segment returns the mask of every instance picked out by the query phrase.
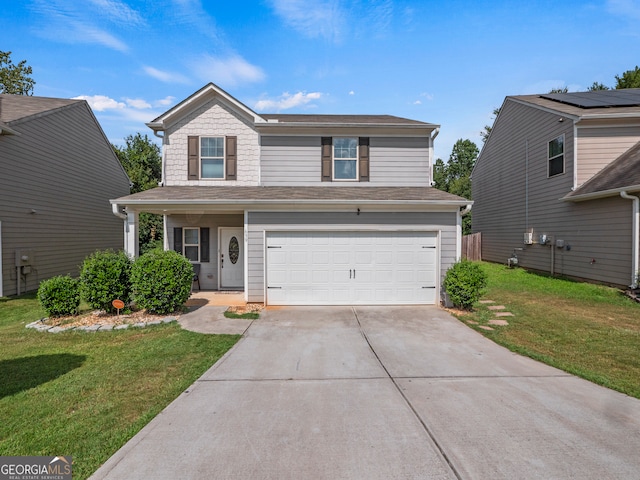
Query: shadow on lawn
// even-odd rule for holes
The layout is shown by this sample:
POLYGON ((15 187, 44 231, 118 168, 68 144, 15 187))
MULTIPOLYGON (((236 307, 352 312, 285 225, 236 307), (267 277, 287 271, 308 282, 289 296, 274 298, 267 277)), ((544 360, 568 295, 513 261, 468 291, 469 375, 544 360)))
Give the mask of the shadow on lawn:
POLYGON ((0 399, 40 385, 57 378, 79 367, 83 364, 87 357, 83 355, 63 354, 58 354, 40 355, 10 359, 0 361, 0 399))

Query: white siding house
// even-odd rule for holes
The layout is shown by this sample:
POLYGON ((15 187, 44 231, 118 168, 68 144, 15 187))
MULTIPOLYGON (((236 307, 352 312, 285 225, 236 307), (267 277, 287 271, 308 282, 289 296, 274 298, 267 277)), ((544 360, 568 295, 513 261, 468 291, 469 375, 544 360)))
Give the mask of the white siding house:
MULTIPOLYGON (((135 236, 139 212, 161 213, 165 218, 165 249, 175 249, 200 266, 201 288, 215 290, 243 290, 247 301, 273 304, 431 304, 439 302, 443 272, 460 257, 461 214, 472 202, 431 187, 433 144, 438 125, 386 115, 259 115, 211 83, 147 125, 157 132, 163 132, 163 187, 111 200, 118 209, 125 208, 130 235, 135 236)), ((133 237, 128 242, 133 255, 137 243, 133 237)))

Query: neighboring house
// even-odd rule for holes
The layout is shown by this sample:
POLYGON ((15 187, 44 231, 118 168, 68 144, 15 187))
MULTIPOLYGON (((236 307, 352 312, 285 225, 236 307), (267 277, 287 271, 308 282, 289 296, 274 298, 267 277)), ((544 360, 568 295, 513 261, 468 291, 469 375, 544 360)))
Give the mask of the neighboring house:
POLYGON ((77 277, 83 258, 97 249, 122 248, 123 223, 113 216, 109 199, 129 192, 129 180, 86 101, 27 96, 0 94, 0 297, 38 289, 40 281, 56 275, 70 274, 77 277))
POLYGON ((472 188, 474 201, 473 232, 482 232, 482 256, 485 260, 504 263, 516 252, 519 265, 532 269, 620 286, 636 286, 638 269, 638 198, 640 187, 640 89, 618 90, 506 97, 472 174, 472 188))
POLYGON ((442 275, 460 256, 461 234, 461 212, 473 202, 432 188, 433 141, 438 131, 438 125, 386 115, 259 115, 213 84, 209 84, 147 125, 163 138, 163 186, 111 201, 118 212, 126 209, 130 235, 127 242, 127 251, 136 256, 138 212, 151 212, 165 215, 165 249, 174 249, 201 266, 199 277, 202 288, 244 290, 246 301, 285 305, 306 304, 432 304, 439 301, 442 275))

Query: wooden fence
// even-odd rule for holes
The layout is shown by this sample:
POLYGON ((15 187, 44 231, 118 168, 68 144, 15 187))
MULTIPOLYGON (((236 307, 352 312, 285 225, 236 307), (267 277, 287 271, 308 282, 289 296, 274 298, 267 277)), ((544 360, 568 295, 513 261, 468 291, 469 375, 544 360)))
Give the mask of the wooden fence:
POLYGON ((482 260, 481 256, 482 248, 481 233, 480 232, 469 235, 463 236, 462 241, 462 257, 474 261, 478 261, 482 260))

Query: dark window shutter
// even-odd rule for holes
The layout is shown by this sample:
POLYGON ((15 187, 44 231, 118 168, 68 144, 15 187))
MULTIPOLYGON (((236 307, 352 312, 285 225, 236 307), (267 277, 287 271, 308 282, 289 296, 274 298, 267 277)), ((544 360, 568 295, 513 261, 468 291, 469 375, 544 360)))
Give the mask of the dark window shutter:
POLYGON ((332 181, 332 137, 321 137, 321 181, 332 181))
POLYGON ((174 230, 174 250, 179 253, 183 255, 183 242, 182 244, 183 237, 182 228, 180 227, 175 227, 174 230))
POLYGON ((229 136, 224 139, 226 143, 225 147, 226 179, 229 180, 237 180, 237 136, 229 136))
POLYGON ((188 180, 199 180, 199 137, 195 136, 188 136, 188 180))
POLYGON ((364 182, 369 182, 369 137, 359 137, 359 181, 364 182))
POLYGON ((210 234, 209 236, 210 229, 207 227, 204 228, 202 226, 200 229, 200 245, 201 249, 200 254, 200 262, 210 262, 210 234))

